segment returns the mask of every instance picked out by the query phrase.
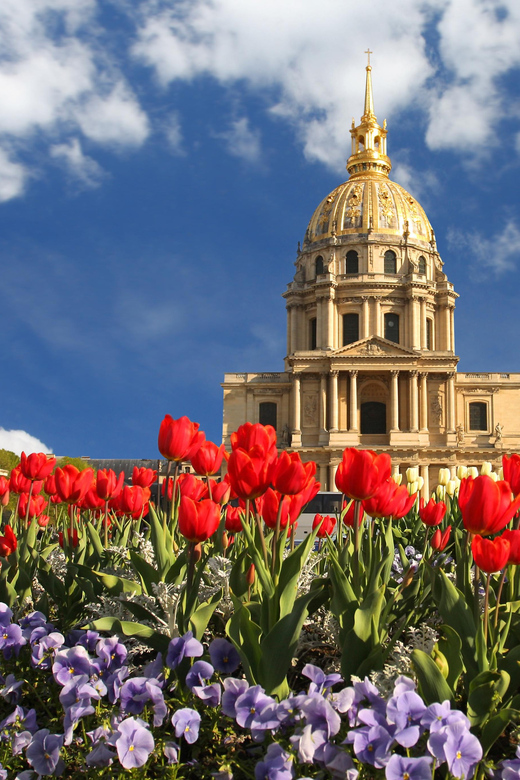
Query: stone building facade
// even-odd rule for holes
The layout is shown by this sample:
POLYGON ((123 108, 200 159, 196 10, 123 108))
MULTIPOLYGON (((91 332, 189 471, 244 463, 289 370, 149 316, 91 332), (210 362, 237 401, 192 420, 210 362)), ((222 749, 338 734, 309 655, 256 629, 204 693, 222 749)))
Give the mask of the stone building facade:
POLYGON ((229 443, 229 434, 246 421, 272 423, 278 432, 279 446, 299 451, 304 460, 316 460, 323 490, 334 490, 335 471, 346 446, 359 446, 391 454, 394 471, 418 465, 426 496, 437 483, 438 469, 447 466, 454 473, 458 465, 479 465, 483 459, 499 465, 503 452, 520 451, 520 374, 458 373, 455 349, 454 308, 458 296, 445 274, 431 225, 419 202, 389 177, 391 163, 387 153, 386 121, 380 127, 374 113, 370 65, 366 67, 365 113, 351 128, 352 151, 346 165, 350 177, 319 204, 311 219, 297 257, 295 275, 284 294, 287 310, 287 353, 284 373, 226 373, 223 385, 224 395, 223 441, 229 443))

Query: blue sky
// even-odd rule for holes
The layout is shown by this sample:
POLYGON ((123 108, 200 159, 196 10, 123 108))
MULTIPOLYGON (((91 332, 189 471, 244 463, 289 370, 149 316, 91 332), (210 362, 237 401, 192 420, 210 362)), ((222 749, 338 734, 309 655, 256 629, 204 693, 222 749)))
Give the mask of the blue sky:
POLYGON ((462 371, 520 371, 519 343, 520 231, 518 180, 520 165, 520 9, 516 1, 448 0, 355 3, 351 0, 248 0, 3 0, 0 9, 0 245, 3 379, 0 412, 0 445, 12 449, 45 447, 57 453, 98 457, 156 457, 157 430, 164 414, 187 415, 201 424, 210 439, 221 439, 223 372, 282 370, 286 344, 283 290, 294 274, 296 247, 318 202, 346 177, 350 121, 362 115, 366 49, 372 49, 375 110, 380 123, 386 117, 393 178, 420 200, 432 223, 446 271, 460 296, 456 311, 456 347, 462 371))

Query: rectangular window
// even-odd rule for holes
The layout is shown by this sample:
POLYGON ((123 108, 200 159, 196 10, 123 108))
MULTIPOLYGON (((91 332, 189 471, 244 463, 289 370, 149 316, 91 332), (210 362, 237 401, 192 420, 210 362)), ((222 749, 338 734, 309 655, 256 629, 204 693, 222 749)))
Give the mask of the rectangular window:
POLYGON ((399 343, 399 315, 392 313, 388 313, 384 315, 384 323, 385 339, 386 339, 395 343, 399 343))
POLYGON ((344 315, 343 316, 343 345, 347 345, 359 340, 359 315, 356 313, 349 313, 344 315))
POLYGON ((432 320, 428 319, 426 321, 426 348, 429 350, 433 349, 432 348, 432 320))
POLYGON ((314 351, 317 347, 317 319, 312 317, 309 321, 309 349, 314 351))
POLYGON ((488 431, 487 412, 487 404, 483 402, 473 402, 469 404, 469 428, 473 431, 488 431))

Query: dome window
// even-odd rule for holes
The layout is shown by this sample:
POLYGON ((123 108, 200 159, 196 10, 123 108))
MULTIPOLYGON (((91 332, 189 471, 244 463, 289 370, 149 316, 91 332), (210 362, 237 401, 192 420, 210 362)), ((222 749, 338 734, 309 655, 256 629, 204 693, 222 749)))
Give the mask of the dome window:
POLYGON ((418 273, 422 275, 426 275, 426 268, 427 268, 426 264, 426 260, 424 256, 420 256, 418 262, 418 273))
POLYGON ((346 255, 346 274, 358 274, 358 269, 359 265, 358 260, 358 253, 353 250, 349 250, 346 255))
POLYGON ((325 272, 324 267, 324 261, 322 256, 321 255, 316 258, 315 263, 315 275, 317 276, 324 273, 325 272))
POLYGON ((399 315, 392 313, 386 313, 384 316, 384 327, 385 339, 386 339, 395 343, 399 343, 399 315))
POLYGON ((277 427, 277 404, 273 402, 261 402, 259 405, 259 421, 261 425, 271 425, 276 431, 277 427))
POLYGON ((343 315, 343 344, 344 346, 355 342, 359 340, 359 315, 356 313, 350 313, 343 315))
POLYGON ((317 318, 314 317, 309 320, 309 350, 316 350, 317 346, 317 318))
POLYGON ((384 260, 384 274, 397 274, 397 261, 396 254, 391 250, 385 251, 384 260))

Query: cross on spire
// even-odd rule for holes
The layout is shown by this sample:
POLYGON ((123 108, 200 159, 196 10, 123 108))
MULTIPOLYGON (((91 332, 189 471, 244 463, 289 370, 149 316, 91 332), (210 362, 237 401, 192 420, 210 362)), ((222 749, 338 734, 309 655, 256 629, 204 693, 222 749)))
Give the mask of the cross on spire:
POLYGON ((370 66, 370 56, 373 52, 369 49, 364 52, 367 53, 368 57, 368 66, 370 66))

